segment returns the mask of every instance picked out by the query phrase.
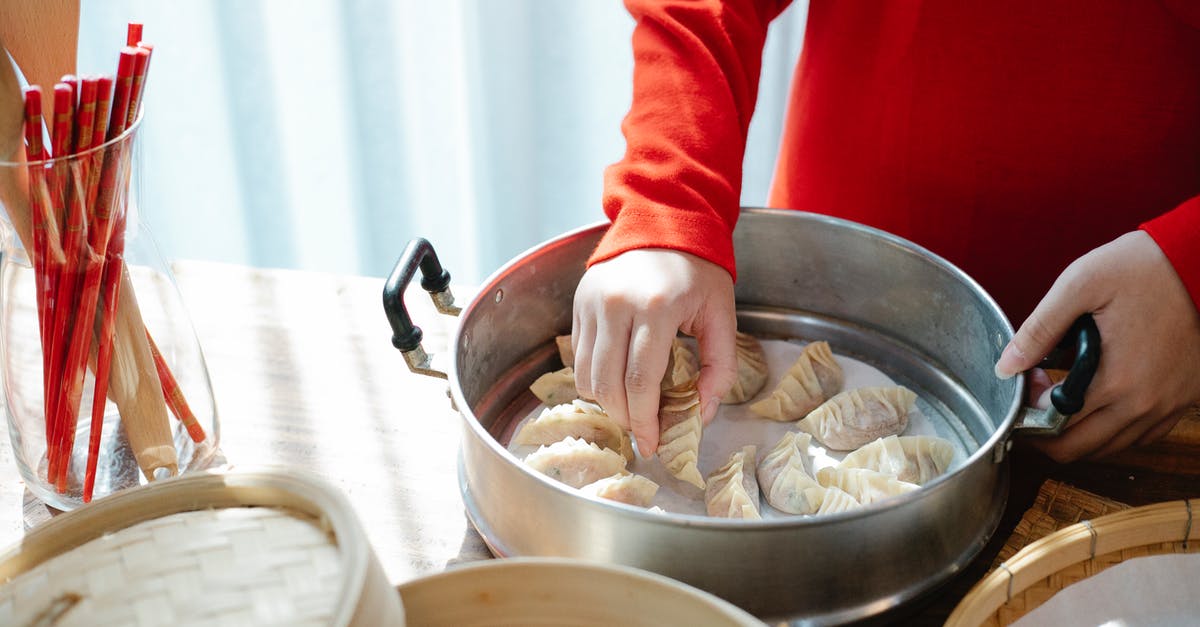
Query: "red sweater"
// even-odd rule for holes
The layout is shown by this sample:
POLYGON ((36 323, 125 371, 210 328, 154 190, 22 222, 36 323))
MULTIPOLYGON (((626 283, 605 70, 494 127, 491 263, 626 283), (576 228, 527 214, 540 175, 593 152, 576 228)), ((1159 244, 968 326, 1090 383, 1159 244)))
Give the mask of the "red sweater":
MULTIPOLYGON (((1200 10, 1186 0, 1082 0, 1001 2, 945 0, 875 2, 811 0, 803 51, 796 71, 769 205, 831 214, 875 226, 917 242, 944 257, 978 280, 1017 324, 1025 318, 1065 266, 1084 253, 1140 226, 1162 247, 1193 298, 1200 305, 1200 95, 1200 10)), ((628 143, 625 157, 605 172, 604 210, 614 223, 590 261, 595 263, 635 248, 658 247, 688 251, 735 272, 731 233, 737 219, 746 133, 754 107, 766 28, 787 2, 626 0, 635 20, 633 105, 622 126, 628 143)))

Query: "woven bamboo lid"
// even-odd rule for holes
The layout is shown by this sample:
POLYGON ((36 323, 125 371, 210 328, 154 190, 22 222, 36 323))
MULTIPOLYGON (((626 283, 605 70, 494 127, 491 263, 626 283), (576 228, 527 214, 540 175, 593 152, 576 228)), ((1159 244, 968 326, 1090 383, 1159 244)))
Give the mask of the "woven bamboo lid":
POLYGON ((1200 514, 1193 525, 1193 512, 1200 504, 1182 500, 1139 507, 1113 513, 1066 527, 1027 545, 974 586, 948 618, 946 626, 1007 625, 1032 610, 1069 585, 1091 576, 1127 559, 1160 554, 1200 552, 1200 514))
POLYGON ((124 491, 58 517, 28 533, 23 540, 0 555, 0 624, 109 625, 403 625, 403 611, 347 501, 340 493, 309 475, 290 469, 265 469, 193 474, 124 491))

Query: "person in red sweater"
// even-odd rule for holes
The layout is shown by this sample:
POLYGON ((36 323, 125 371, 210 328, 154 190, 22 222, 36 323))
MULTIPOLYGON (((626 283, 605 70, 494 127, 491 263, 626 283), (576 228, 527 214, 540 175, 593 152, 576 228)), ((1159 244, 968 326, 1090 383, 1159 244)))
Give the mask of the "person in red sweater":
MULTIPOLYGON (((802 55, 796 69, 769 205, 832 214, 887 230, 927 247, 976 278, 1014 321, 1024 320, 995 365, 997 376, 1009 377, 1035 367, 1081 313, 1093 313, 1103 341, 1104 355, 1081 410, 1062 436, 1039 444, 1055 460, 1099 456, 1167 434, 1185 408, 1200 399, 1200 18, 1200 7, 1185 1, 1070 0, 1008 3, 941 0, 883 2, 811 0, 802 55)), ((659 382, 677 329, 698 338, 703 364, 698 388, 706 421, 735 377, 732 231, 738 216, 743 152, 754 104, 767 25, 788 3, 745 0, 626 0, 635 21, 633 103, 622 127, 628 144, 624 158, 606 170, 603 207, 613 223, 592 257, 575 295, 572 335, 578 388, 632 430, 644 455, 657 449, 659 382)), ((1049 386, 1045 374, 1035 370, 1034 388, 1049 386)))

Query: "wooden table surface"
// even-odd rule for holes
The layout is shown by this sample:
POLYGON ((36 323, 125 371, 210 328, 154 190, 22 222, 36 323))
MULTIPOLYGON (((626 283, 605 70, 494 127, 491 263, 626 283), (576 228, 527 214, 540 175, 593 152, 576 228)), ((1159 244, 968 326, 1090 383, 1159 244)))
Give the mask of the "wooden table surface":
MULTIPOLYGON (((462 419, 449 407, 446 382, 410 373, 395 348, 379 302, 383 279, 249 268, 198 262, 176 263, 176 277, 207 359, 221 422, 221 448, 230 466, 281 464, 303 467, 316 473, 348 495, 390 580, 400 583, 441 571, 455 563, 489 558, 487 549, 466 518, 459 492, 456 464, 462 419)), ((1200 495, 1200 422, 1189 420, 1153 450, 1134 451, 1105 462, 1059 466, 1020 446, 1014 450, 1013 486, 1005 516, 992 541, 975 562, 938 591, 885 617, 885 622, 940 624, 974 582, 981 577, 1024 511, 1031 505, 1038 486, 1048 476, 1133 505, 1200 495)), ((4 430, 0 443, 0 544, 18 541, 23 533, 23 489, 4 430)), ((435 314, 428 298, 418 289, 408 301, 414 319, 425 332, 425 347, 432 352, 445 351, 456 319, 435 314)))

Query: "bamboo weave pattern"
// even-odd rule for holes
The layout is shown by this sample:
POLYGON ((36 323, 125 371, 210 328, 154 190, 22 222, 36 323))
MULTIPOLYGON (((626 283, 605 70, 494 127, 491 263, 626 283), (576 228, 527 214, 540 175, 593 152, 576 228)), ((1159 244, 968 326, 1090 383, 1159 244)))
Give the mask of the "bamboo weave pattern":
POLYGON ((79 625, 192 626, 239 625, 327 625, 338 603, 342 570, 339 550, 329 532, 314 519, 298 513, 262 507, 240 507, 179 513, 148 521, 96 539, 43 563, 0 588, 0 625, 51 624, 63 627, 79 625))

